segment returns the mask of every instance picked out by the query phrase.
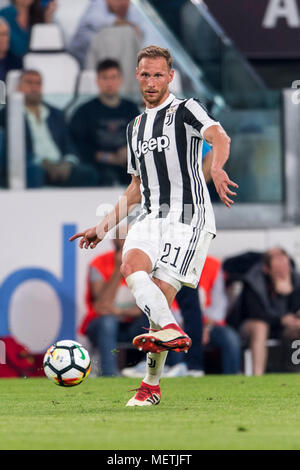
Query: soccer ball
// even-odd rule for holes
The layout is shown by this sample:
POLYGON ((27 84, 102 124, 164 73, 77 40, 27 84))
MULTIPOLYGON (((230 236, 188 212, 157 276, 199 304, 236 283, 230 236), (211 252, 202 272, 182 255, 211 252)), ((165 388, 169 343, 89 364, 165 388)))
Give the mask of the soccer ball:
POLYGON ((54 381, 57 385, 69 387, 72 386, 77 385, 84 381, 89 374, 91 369, 91 361, 88 352, 80 343, 70 340, 63 340, 56 343, 49 347, 44 357, 43 364, 45 373, 48 378, 54 381))

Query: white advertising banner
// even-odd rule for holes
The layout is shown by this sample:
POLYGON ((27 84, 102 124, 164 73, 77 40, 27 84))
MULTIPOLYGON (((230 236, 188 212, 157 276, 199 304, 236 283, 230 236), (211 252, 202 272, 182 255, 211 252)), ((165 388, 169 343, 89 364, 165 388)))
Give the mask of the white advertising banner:
POLYGON ((77 240, 71 244, 68 240, 70 236, 79 231, 97 224, 101 217, 96 215, 100 205, 114 206, 122 192, 119 187, 114 189, 82 190, 30 190, 17 192, 7 191, 0 191, 0 214, 2 230, 0 232, 1 259, 0 266, 0 336, 12 335, 21 343, 27 346, 34 353, 43 352, 54 340, 75 338, 77 328, 85 310, 84 302, 87 268, 90 260, 111 246, 111 240, 105 240, 94 250, 79 250, 77 240))

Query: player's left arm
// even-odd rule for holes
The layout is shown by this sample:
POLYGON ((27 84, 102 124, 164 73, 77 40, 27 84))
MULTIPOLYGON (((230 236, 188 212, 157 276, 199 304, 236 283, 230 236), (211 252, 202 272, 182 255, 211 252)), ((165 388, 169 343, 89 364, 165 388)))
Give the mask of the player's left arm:
POLYGON ((212 152, 211 175, 217 191, 220 198, 229 209, 234 202, 229 196, 236 196, 236 193, 232 191, 229 187, 238 188, 237 184, 229 179, 228 175, 223 168, 229 157, 230 149, 230 138, 220 124, 209 126, 204 132, 204 137, 206 141, 212 145, 212 152))

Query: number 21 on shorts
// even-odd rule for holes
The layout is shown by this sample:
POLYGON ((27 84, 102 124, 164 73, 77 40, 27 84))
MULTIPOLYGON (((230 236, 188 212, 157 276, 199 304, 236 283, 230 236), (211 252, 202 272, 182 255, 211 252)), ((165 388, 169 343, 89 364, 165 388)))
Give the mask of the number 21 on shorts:
POLYGON ((165 243, 163 254, 160 259, 161 262, 167 264, 174 267, 175 268, 177 267, 177 263, 181 247, 172 247, 171 243, 165 243))

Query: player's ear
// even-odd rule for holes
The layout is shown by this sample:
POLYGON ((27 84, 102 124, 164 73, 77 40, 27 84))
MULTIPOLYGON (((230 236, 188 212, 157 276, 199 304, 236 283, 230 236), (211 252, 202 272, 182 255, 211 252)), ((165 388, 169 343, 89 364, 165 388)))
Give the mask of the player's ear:
POLYGON ((174 77, 175 70, 173 69, 170 70, 169 79, 169 83, 171 83, 174 77))

